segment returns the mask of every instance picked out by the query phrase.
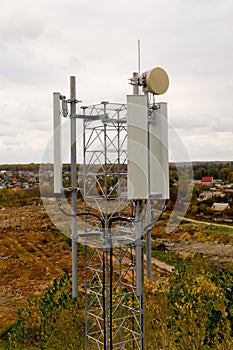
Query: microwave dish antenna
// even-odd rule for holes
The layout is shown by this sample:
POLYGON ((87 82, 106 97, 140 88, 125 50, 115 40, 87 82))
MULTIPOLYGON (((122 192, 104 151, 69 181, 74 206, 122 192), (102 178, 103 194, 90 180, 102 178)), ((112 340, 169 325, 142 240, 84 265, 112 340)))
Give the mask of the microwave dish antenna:
POLYGON ((145 72, 141 75, 141 77, 142 85, 145 92, 149 92, 158 95, 164 94, 168 89, 169 85, 169 80, 168 76, 166 72, 163 68, 159 67, 157 67, 145 72))

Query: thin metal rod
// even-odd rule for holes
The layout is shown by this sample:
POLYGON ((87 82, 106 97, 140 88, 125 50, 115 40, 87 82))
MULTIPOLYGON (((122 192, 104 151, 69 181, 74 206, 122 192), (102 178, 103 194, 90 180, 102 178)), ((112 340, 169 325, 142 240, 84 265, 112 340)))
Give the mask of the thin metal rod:
POLYGON ((103 279, 104 283, 103 289, 104 287, 104 294, 103 292, 104 298, 104 321, 105 325, 104 329, 105 339, 104 350, 112 350, 110 347, 110 333, 111 331, 109 325, 110 324, 109 321, 109 300, 110 296, 109 291, 109 253, 110 252, 106 251, 103 253, 104 257, 103 261, 105 262, 103 266, 103 273, 104 275, 103 279))
MULTIPOLYGON (((107 155, 107 125, 105 121, 104 124, 104 130, 103 128, 104 136, 104 176, 105 181, 104 179, 105 192, 104 190, 105 198, 105 230, 104 235, 105 233, 105 239, 107 235, 108 236, 108 196, 108 187, 107 176, 108 172, 107 155)), ((104 115, 106 115, 106 102, 102 102, 103 104, 104 111, 104 115)))
POLYGON ((109 299, 110 307, 109 313, 110 323, 110 350, 114 349, 113 348, 113 323, 112 319, 113 315, 113 249, 111 246, 110 251, 110 301, 109 299))
MULTIPOLYGON (((121 297, 120 302, 120 334, 120 349, 124 348, 123 347, 122 345, 123 339, 123 326, 121 321, 123 316, 123 308, 122 304, 123 302, 121 297)), ((122 269, 122 257, 123 255, 122 248, 120 245, 119 249, 120 249, 119 255, 120 267, 120 276, 119 280, 120 288, 120 293, 122 296, 122 274, 123 276, 122 269)))
POLYGON ((106 285, 105 287, 106 282, 106 278, 105 263, 105 254, 104 250, 102 254, 103 272, 103 277, 102 284, 103 282, 102 291, 102 296, 103 314, 103 318, 104 326, 103 324, 104 332, 104 350, 107 350, 107 331, 108 325, 106 328, 106 285))
MULTIPOLYGON (((147 278, 150 279, 152 278, 152 268, 151 249, 151 228, 150 226, 146 232, 146 262, 147 278)), ((151 207, 150 198, 148 198, 147 202, 147 206, 146 211, 147 209, 146 217, 147 225, 150 225, 151 221, 151 207)))
POLYGON ((141 339, 140 350, 144 350, 145 349, 144 344, 145 346, 145 342, 144 333, 145 333, 144 328, 144 291, 143 289, 142 295, 140 297, 140 319, 141 335, 141 339))
POLYGON ((137 200, 136 203, 135 222, 135 228, 136 248, 136 284, 137 296, 141 296, 142 294, 142 267, 143 263, 142 256, 142 236, 143 234, 141 216, 141 207, 140 200, 137 200))
POLYGON ((84 272, 85 290, 85 350, 88 350, 88 303, 87 299, 88 297, 87 290, 86 285, 87 287, 87 263, 88 265, 87 256, 87 247, 85 244, 84 249, 84 272))
MULTIPOLYGON (((133 93, 134 95, 138 95, 139 93, 139 86, 140 85, 137 84, 133 85, 133 93)), ((136 81, 137 80, 139 76, 137 72, 135 72, 133 73, 133 77, 136 81)))
MULTIPOLYGON (((88 350, 88 298, 87 287, 88 283, 87 276, 87 269, 88 265, 87 256, 87 247, 85 244, 84 249, 84 269, 85 273, 84 273, 85 293, 85 350, 88 350)), ((86 144, 86 140, 85 135, 86 135, 85 131, 86 127, 86 122, 84 118, 83 123, 83 177, 82 182, 83 180, 83 186, 84 196, 86 196, 86 182, 85 180, 86 176, 85 171, 86 173, 86 154, 85 150, 86 144)), ((86 217, 84 217, 84 232, 86 232, 86 217)), ((84 201, 84 212, 86 212, 86 201, 84 201)), ((83 113, 85 116, 85 109, 83 109, 83 113)))
POLYGON ((143 234, 142 223, 142 210, 140 200, 136 200, 136 208, 135 217, 136 221, 135 225, 136 243, 136 293, 139 298, 140 302, 140 336, 141 340, 140 345, 140 350, 144 350, 144 262, 143 255, 144 257, 143 247, 143 243, 142 238, 143 234))
MULTIPOLYGON (((121 166, 120 161, 120 147, 120 126, 118 123, 117 130, 117 154, 118 176, 118 183, 117 187, 118 195, 118 216, 120 216, 121 206, 121 185, 120 180, 121 176, 120 171, 121 166)), ((119 110, 117 113, 118 117, 117 119, 119 119, 119 110)))
MULTIPOLYGON (((72 117, 70 123, 71 128, 70 132, 71 134, 71 185, 72 191, 71 195, 72 213, 72 224, 71 229, 72 237, 71 235, 72 243, 72 296, 77 298, 78 292, 78 255, 77 232, 77 220, 76 216, 77 210, 77 190, 76 192, 77 184, 77 172, 76 139, 76 119, 72 117)), ((70 89, 71 111, 71 116, 76 113, 76 84, 75 77, 71 75, 70 80, 70 89)))
MULTIPOLYGON (((151 249, 151 227, 149 226, 151 223, 151 205, 150 201, 151 187, 151 161, 150 163, 151 154, 150 147, 151 149, 150 130, 150 124, 148 119, 147 122, 147 139, 148 159, 148 194, 149 194, 147 202, 146 213, 146 226, 150 227, 149 228, 146 232, 146 258, 147 274, 147 278, 151 279, 152 277, 152 270, 151 249)), ((147 97, 147 103, 149 106, 149 102, 148 93, 146 93, 147 97)))
POLYGON ((140 76, 141 66, 141 44, 139 39, 138 41, 138 73, 140 76))

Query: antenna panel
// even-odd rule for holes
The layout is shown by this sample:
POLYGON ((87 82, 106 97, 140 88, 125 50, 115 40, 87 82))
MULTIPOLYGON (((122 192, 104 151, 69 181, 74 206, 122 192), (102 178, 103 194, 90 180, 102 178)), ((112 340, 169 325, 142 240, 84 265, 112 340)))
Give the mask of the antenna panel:
POLYGON ((153 121, 149 125, 150 149, 150 195, 155 196, 159 195, 161 199, 169 199, 169 178, 168 145, 168 136, 167 113, 167 103, 159 103, 160 108, 153 112, 153 121))
POLYGON ((128 141, 128 200, 137 199, 143 199, 148 198, 148 144, 147 129, 148 125, 147 120, 147 95, 127 95, 127 119, 128 141))
POLYGON ((53 93, 53 119, 54 141, 54 189, 54 193, 60 194, 61 193, 62 185, 62 172, 61 151, 61 126, 60 105, 60 93, 53 93))

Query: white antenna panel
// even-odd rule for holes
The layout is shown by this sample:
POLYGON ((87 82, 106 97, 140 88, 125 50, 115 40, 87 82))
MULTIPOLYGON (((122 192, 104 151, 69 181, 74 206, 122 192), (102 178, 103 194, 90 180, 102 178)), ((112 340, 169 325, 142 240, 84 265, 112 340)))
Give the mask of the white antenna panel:
POLYGON ((62 185, 62 172, 61 151, 61 126, 60 105, 60 93, 53 93, 53 116, 54 144, 54 192, 55 194, 59 194, 61 193, 62 185))
POLYGON ((143 199, 148 198, 148 144, 147 129, 148 125, 147 120, 147 95, 127 95, 127 119, 128 141, 128 200, 137 199, 143 199))
POLYGON ((169 173, 168 150, 168 134, 167 111, 167 103, 157 103, 160 107, 153 112, 153 121, 149 124, 150 142, 150 195, 155 196, 159 195, 161 199, 169 199, 169 173))

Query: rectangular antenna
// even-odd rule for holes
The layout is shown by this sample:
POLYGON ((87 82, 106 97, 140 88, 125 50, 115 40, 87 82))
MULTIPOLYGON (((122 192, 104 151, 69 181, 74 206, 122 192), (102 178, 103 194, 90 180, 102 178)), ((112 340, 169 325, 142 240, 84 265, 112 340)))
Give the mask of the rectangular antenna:
POLYGON ((154 196, 158 196, 162 199, 169 199, 169 172, 168 149, 168 138, 167 107, 167 103, 158 103, 159 109, 153 110, 153 121, 149 125, 150 151, 150 195, 154 196))
POLYGON ((60 104, 60 93, 53 93, 53 127, 54 135, 53 140, 54 140, 53 144, 54 148, 54 192, 55 194, 59 194, 61 193, 62 185, 62 172, 61 151, 61 125, 60 104))
POLYGON ((148 198, 148 168, 147 127, 147 95, 127 95, 127 119, 128 141, 128 199, 143 199, 148 198))

